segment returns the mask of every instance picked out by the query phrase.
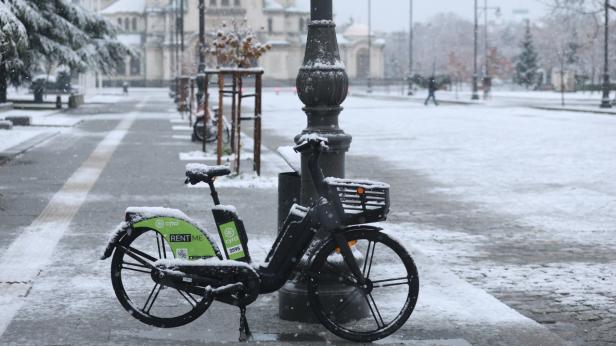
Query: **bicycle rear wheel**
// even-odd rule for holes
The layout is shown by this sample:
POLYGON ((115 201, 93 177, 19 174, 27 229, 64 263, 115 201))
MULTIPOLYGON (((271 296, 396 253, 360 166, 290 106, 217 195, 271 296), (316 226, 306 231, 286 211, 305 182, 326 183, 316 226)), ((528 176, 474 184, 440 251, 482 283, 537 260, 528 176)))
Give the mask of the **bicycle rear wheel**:
POLYGON ((390 237, 373 229, 366 229, 348 232, 344 235, 350 246, 366 284, 360 285, 343 258, 340 250, 333 240, 323 245, 317 254, 310 269, 308 291, 310 305, 317 319, 331 332, 345 339, 360 342, 369 342, 387 337, 403 326, 413 312, 418 297, 419 283, 417 270, 413 260, 403 246, 390 237))
POLYGON ((132 256, 151 263, 164 258, 173 258, 173 254, 169 245, 161 234, 152 230, 134 230, 132 234, 124 236, 118 245, 113 255, 111 267, 111 276, 113 288, 117 297, 121 304, 131 315, 144 323, 161 328, 169 328, 181 326, 190 323, 202 315, 210 307, 212 300, 207 294, 200 295, 162 285, 152 279, 153 271, 132 256), (124 249, 130 250, 132 254, 128 254, 124 249))

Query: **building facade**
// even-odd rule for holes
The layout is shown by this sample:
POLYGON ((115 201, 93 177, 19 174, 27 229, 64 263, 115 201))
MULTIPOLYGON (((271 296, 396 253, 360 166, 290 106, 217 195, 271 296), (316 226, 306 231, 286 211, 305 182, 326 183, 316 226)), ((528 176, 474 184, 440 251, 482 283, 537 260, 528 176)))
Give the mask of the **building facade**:
MULTIPOLYGON (((190 75, 196 73, 198 64, 199 0, 184 0, 184 29, 183 33, 184 51, 180 54, 176 53, 176 47, 180 46, 182 35, 176 35, 176 7, 182 2, 179 0, 89 0, 102 8, 101 14, 118 25, 121 31, 117 39, 133 48, 139 55, 126 58, 125 62, 114 75, 105 76, 105 85, 115 85, 127 81, 136 86, 164 86, 178 75, 190 75)), ((261 42, 272 44, 272 49, 263 56, 259 62, 266 72, 264 78, 271 81, 289 82, 295 78, 303 60, 308 25, 310 19, 309 0, 205 0, 206 8, 206 24, 207 42, 212 42, 216 32, 224 22, 229 25, 246 21, 246 25, 254 31, 261 42)), ((343 33, 338 35, 342 59, 345 63, 350 78, 366 78, 369 74, 374 78, 382 78, 384 74, 384 63, 383 59, 384 41, 373 38, 371 55, 368 49, 368 31, 365 26, 353 25, 344 29, 343 33)), ((216 67, 211 57, 208 61, 208 67, 216 67)))

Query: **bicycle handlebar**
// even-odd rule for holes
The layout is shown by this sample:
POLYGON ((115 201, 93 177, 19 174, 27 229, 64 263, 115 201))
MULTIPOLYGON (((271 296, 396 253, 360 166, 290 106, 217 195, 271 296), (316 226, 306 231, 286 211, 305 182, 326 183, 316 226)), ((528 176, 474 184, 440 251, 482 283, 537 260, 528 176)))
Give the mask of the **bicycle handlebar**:
POLYGON ((317 191, 321 197, 326 197, 326 189, 324 181, 325 178, 319 165, 319 158, 323 150, 328 148, 328 139, 314 134, 305 134, 301 137, 298 145, 294 147, 294 150, 299 153, 305 153, 307 152, 311 154, 308 158, 308 167, 311 177, 311 179, 317 191))
POLYGON ((294 147, 294 151, 301 153, 305 152, 311 149, 316 152, 321 150, 319 149, 327 148, 328 142, 328 138, 320 137, 316 134, 304 134, 300 139, 300 143, 294 147))

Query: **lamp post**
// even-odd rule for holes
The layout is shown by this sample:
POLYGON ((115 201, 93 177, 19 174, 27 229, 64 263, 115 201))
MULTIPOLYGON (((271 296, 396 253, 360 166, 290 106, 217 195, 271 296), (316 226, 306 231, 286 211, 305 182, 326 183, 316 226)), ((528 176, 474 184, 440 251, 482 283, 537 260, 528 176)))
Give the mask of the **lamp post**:
POLYGON ((478 0, 474 0, 474 69, 472 85, 473 84, 472 96, 472 100, 479 100, 478 87, 478 0))
POLYGON ((488 10, 496 10, 496 16, 500 16, 500 7, 488 7, 488 0, 484 0, 484 9, 483 7, 484 15, 484 69, 484 95, 484 99, 487 99, 491 88, 492 80, 490 73, 489 50, 488 27, 488 10))
POLYGON ((173 44, 174 52, 174 56, 175 68, 174 66, 175 74, 175 102, 179 104, 179 94, 180 90, 179 85, 179 44, 178 46, 179 38, 179 21, 178 4, 178 0, 173 0, 174 12, 174 19, 173 21, 175 28, 173 35, 174 35, 173 44))
POLYGON ((413 0, 410 0, 410 12, 409 19, 410 23, 409 38, 409 64, 408 87, 408 95, 411 96, 413 95, 413 67, 414 63, 413 56, 413 38, 414 33, 413 28, 413 0))
POLYGON ((197 104, 200 105, 202 104, 205 91, 205 77, 204 73, 206 68, 205 59, 205 0, 199 0, 199 61, 197 81, 198 88, 197 95, 197 104))
MULTIPOLYGON (((340 58, 335 27, 333 20, 332 0, 311 0, 311 21, 308 26, 308 33, 304 60, 297 77, 296 82, 299 98, 305 106, 303 109, 307 116, 307 128, 294 138, 297 144, 303 134, 316 133, 321 137, 327 137, 329 149, 321 155, 320 164, 325 176, 345 177, 345 156, 353 139, 340 128, 338 119, 342 109, 341 105, 347 97, 348 87, 348 77, 340 58)), ((305 282, 297 275, 280 290, 279 299, 279 314, 282 319, 296 321, 313 321, 307 297, 305 282)), ((318 197, 311 180, 308 164, 308 154, 302 154, 301 163, 301 205, 311 205, 318 197)), ((341 294, 334 288, 323 293, 334 298, 341 294)), ((317 234, 315 241, 325 238, 326 234, 317 234)), ((361 307, 357 313, 362 314, 361 307)))
POLYGON ((609 63, 608 53, 609 43, 609 9, 616 10, 616 7, 609 4, 609 0, 605 0, 604 7, 605 16, 604 31, 604 69, 602 91, 602 100, 599 108, 611 108, 612 106, 610 100, 610 86, 609 63))
POLYGON ((372 70, 371 66, 372 60, 372 13, 371 0, 368 0, 368 56, 368 79, 367 84, 368 82, 367 91, 368 93, 372 93, 372 70))

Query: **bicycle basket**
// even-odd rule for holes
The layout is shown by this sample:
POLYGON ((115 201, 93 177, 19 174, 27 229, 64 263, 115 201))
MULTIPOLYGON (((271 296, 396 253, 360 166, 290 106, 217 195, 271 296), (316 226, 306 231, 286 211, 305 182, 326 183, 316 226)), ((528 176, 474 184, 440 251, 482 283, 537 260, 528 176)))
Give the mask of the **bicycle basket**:
POLYGON ((356 180, 333 178, 326 178, 324 183, 328 186, 329 199, 334 205, 342 219, 342 222, 346 225, 362 224, 382 221, 386 220, 390 206, 389 193, 390 185, 383 183, 364 180, 356 180))

